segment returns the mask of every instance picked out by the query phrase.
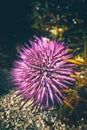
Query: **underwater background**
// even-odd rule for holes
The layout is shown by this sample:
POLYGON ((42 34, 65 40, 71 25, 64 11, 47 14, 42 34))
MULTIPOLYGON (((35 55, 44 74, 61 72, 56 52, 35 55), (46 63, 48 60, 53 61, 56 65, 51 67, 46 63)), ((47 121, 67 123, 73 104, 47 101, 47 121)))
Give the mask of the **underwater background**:
POLYGON ((0 130, 87 130, 87 1, 85 0, 43 0, 45 1, 37 0, 27 0, 23 1, 23 0, 8 1, 2 0, 4 1, 0 1, 0 57, 0 130), (17 55, 26 42, 30 47, 29 40, 34 40, 34 36, 40 37, 44 37, 50 39, 50 41, 54 39, 58 40, 60 42, 64 42, 69 48, 68 52, 74 54, 74 57, 70 59, 63 59, 76 65, 74 72, 71 77, 75 79, 75 83, 71 87, 62 90, 62 92, 66 98, 62 100, 63 104, 55 107, 52 107, 47 110, 43 110, 41 106, 35 107, 31 107, 32 100, 26 101, 22 100, 22 96, 18 96, 17 92, 14 85, 11 81, 11 77, 10 73, 13 67, 14 62, 17 58, 17 55))

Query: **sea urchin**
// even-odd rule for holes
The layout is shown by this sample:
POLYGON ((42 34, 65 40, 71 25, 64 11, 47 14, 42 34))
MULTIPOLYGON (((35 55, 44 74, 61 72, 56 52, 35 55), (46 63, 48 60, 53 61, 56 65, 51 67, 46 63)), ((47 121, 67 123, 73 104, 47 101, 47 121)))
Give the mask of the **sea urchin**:
POLYGON ((64 94, 63 96, 62 90, 67 88, 69 85, 73 83, 74 79, 69 76, 73 73, 73 70, 75 65, 70 63, 66 60, 62 60, 68 58, 72 58, 73 56, 72 54, 68 53, 67 48, 69 48, 65 46, 64 42, 59 42, 55 40, 50 41, 50 40, 45 38, 41 38, 35 37, 35 40, 33 41, 29 41, 31 45, 31 47, 27 45, 20 50, 19 53, 19 59, 15 61, 14 66, 11 72, 13 78, 13 82, 15 83, 17 87, 16 87, 19 92, 19 94, 23 96, 25 100, 28 100, 33 99, 33 104, 37 106, 40 104, 41 105, 45 108, 48 108, 55 105, 62 104, 62 99, 64 99, 64 94))

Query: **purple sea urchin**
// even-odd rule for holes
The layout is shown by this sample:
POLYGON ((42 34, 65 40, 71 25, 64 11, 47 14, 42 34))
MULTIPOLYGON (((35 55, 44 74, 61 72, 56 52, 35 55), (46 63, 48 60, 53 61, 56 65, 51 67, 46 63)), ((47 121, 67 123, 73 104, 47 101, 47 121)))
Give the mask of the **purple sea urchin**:
POLYGON ((11 72, 13 79, 13 80, 17 87, 16 87, 20 94, 27 100, 33 99, 33 103, 37 106, 39 104, 43 106, 44 108, 48 108, 55 105, 60 104, 62 104, 62 100, 64 97, 61 91, 62 90, 67 88, 74 80, 74 79, 69 76, 73 73, 73 70, 75 65, 68 62, 68 61, 62 59, 65 58, 72 58, 73 55, 68 53, 67 51, 67 47, 65 46, 64 42, 60 43, 55 40, 50 41, 49 39, 41 38, 36 37, 34 41, 30 41, 31 47, 30 47, 27 45, 20 50, 19 53, 19 60, 14 62, 14 67, 11 72))

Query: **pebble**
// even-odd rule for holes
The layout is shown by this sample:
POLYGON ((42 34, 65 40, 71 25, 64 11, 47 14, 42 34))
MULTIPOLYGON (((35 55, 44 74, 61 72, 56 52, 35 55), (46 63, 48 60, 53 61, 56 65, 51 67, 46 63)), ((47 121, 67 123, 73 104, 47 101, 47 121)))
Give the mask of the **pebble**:
MULTIPOLYGON (((27 102, 22 108, 21 110, 20 108, 24 103, 21 99, 23 98, 19 97, 16 97, 17 92, 13 91, 9 91, 11 92, 7 94, 0 98, 0 130, 8 130, 6 129, 11 130, 84 130, 82 129, 87 130, 87 125, 83 124, 83 127, 81 124, 77 127, 79 128, 75 128, 75 126, 70 127, 70 126, 66 124, 61 122, 61 120, 59 120, 57 114, 53 115, 54 114, 50 115, 52 114, 48 111, 41 111, 41 109, 38 113, 34 113, 37 111, 34 109, 32 111, 32 106, 30 106, 31 102, 32 101, 27 102)), ((83 119, 82 120, 83 122, 83 119)))

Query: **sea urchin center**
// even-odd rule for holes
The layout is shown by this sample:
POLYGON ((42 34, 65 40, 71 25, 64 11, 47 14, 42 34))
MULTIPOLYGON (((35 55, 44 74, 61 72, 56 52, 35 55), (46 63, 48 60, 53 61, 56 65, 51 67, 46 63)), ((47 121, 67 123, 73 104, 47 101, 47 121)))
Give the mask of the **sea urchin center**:
POLYGON ((47 63, 43 64, 41 68, 40 73, 41 74, 45 77, 49 77, 47 76, 51 75, 52 71, 51 70, 51 66, 48 62, 47 66, 46 64, 47 63))

